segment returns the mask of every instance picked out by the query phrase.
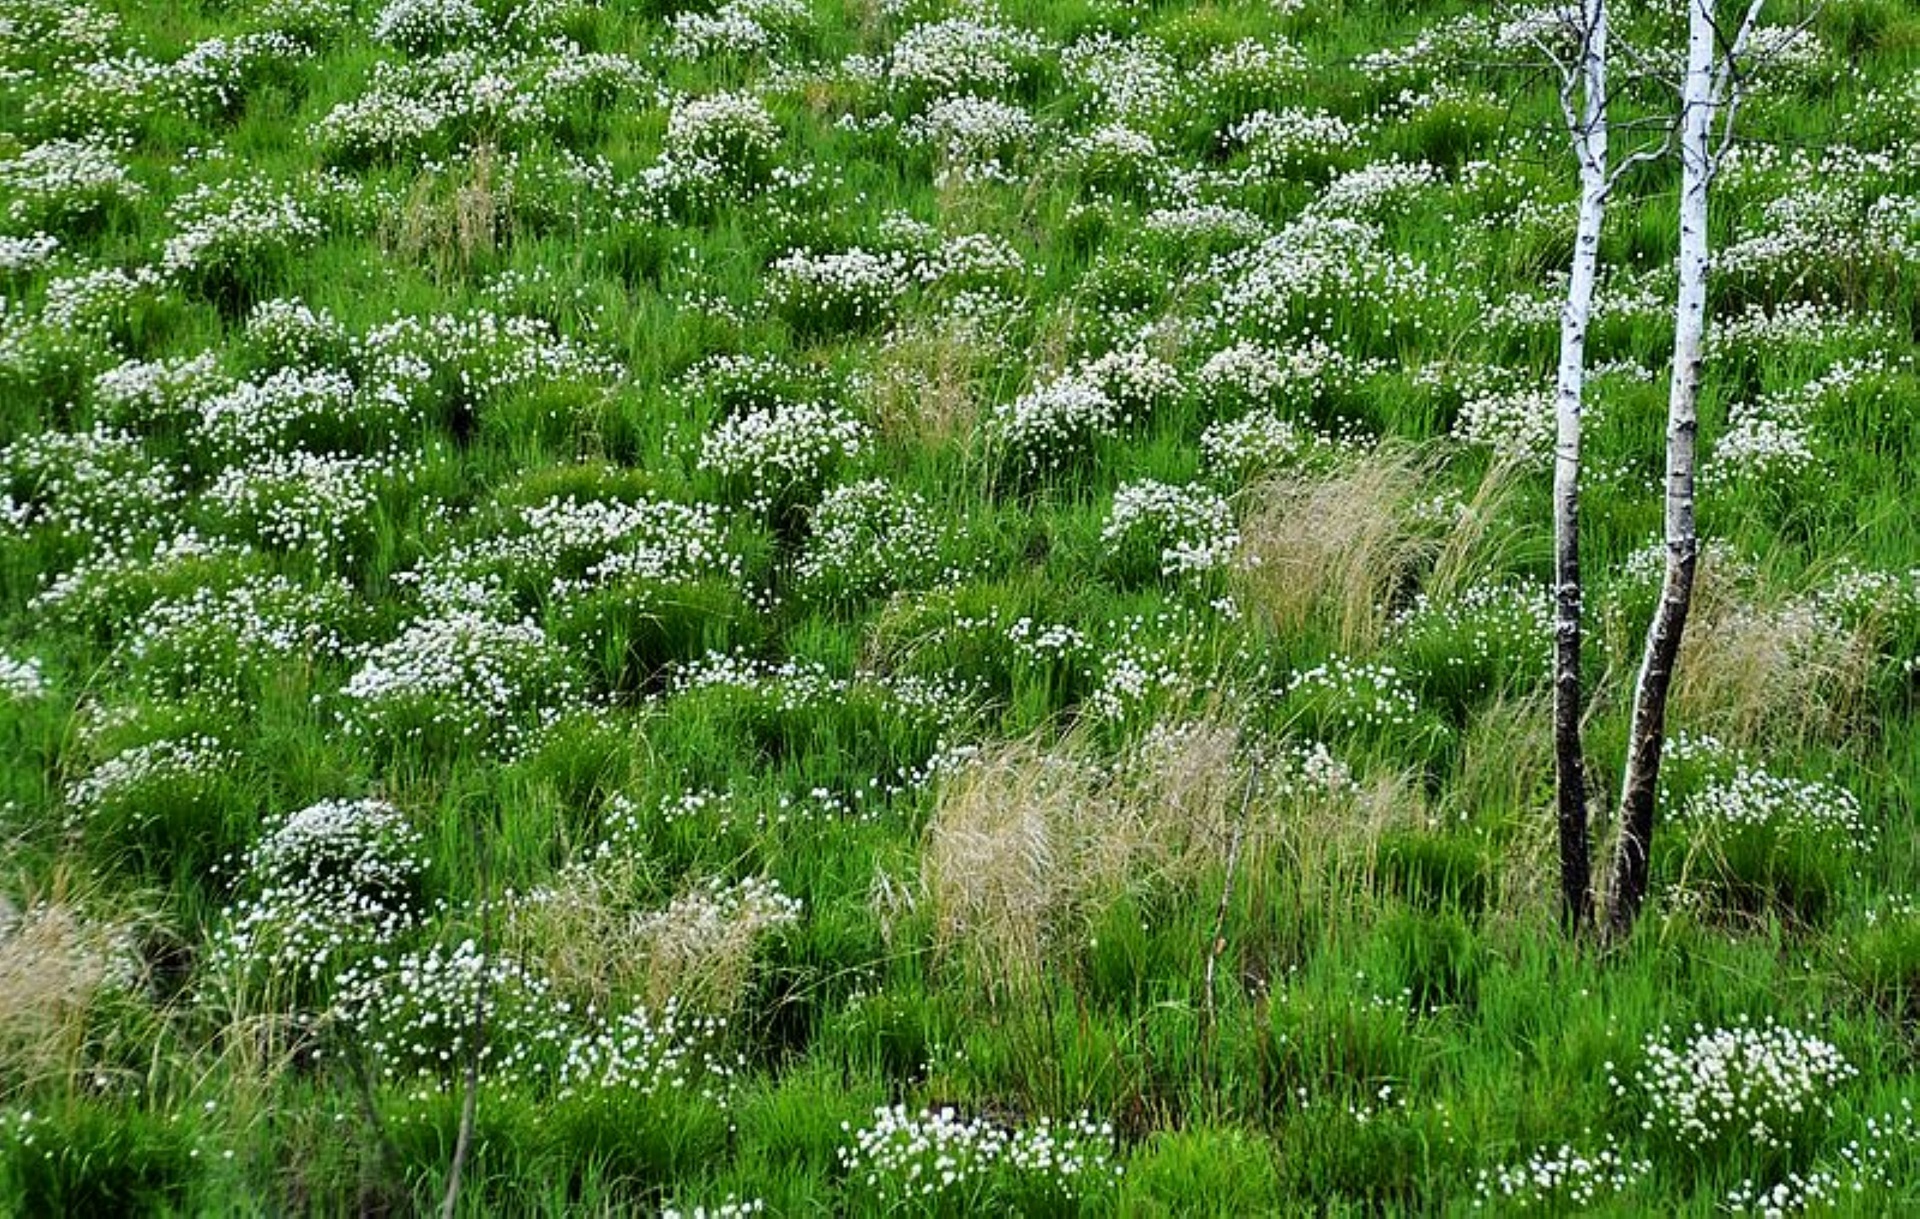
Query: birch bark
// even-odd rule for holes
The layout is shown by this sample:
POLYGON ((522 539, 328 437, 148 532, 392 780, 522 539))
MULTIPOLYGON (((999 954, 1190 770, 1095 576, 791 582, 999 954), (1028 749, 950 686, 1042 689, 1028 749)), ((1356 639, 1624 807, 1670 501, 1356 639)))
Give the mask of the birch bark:
POLYGON ((1584 703, 1581 674, 1583 590, 1579 546, 1579 495, 1586 336, 1591 321, 1601 232, 1609 189, 1606 62, 1608 30, 1605 0, 1581 0, 1578 61, 1569 72, 1562 98, 1580 176, 1581 196, 1567 292, 1562 311, 1555 395, 1556 431, 1553 492, 1555 532, 1554 665, 1554 725, 1557 812, 1563 921, 1570 931, 1578 932, 1592 919, 1591 854, 1581 717, 1584 703))
POLYGON ((1690 0, 1687 65, 1683 82, 1679 145, 1682 169, 1675 342, 1670 381, 1666 443, 1664 536, 1665 562, 1661 595, 1646 638, 1634 692, 1628 751, 1620 801, 1622 830, 1615 855, 1608 913, 1609 926, 1616 935, 1631 928, 1646 898, 1668 695, 1690 608, 1698 555, 1695 515, 1695 448, 1698 401, 1703 367, 1709 263, 1708 204, 1715 161, 1711 141, 1721 82, 1720 34, 1709 0, 1690 0))

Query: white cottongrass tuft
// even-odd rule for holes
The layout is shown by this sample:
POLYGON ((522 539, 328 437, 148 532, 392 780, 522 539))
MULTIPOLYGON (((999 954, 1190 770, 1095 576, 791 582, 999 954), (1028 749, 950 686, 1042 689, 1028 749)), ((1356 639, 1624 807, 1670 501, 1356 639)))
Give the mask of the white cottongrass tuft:
MULTIPOLYGON (((1682 1148, 1699 1154, 1738 1142, 1770 1149, 1789 1148, 1833 1115, 1832 1094, 1859 1072, 1830 1042, 1771 1022, 1757 1025, 1742 1020, 1729 1027, 1708 1028, 1697 1024, 1684 1044, 1672 1045, 1670 1028, 1647 1038, 1634 1082, 1647 1105, 1643 1128, 1676 1140, 1682 1148)), ((1624 1093, 1629 1085, 1613 1075, 1616 1092, 1624 1093)))

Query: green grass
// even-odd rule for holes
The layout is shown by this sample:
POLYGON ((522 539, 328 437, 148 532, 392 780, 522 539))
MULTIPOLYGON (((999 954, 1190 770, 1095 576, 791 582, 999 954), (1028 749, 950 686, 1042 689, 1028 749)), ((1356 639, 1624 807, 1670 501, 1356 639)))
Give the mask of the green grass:
MULTIPOLYGON (((342 1214, 436 1209, 449 1183, 469 1063, 482 1077, 458 1212, 557 1215, 752 1205, 780 1214, 1448 1215, 1520 1209, 1500 1170, 1566 1154, 1621 1166, 1584 1199, 1523 1174, 1507 1183, 1545 1213, 1719 1215, 1741 1190, 1832 1177, 1835 1214, 1900 1214, 1920 1204, 1913 1027, 1920 1010, 1919 531, 1920 178, 1911 143, 1920 24, 1895 3, 1768 6, 1772 28, 1807 32, 1758 76, 1711 214, 1717 269, 1702 408, 1704 574, 1674 702, 1650 909, 1629 938, 1602 946, 1558 932, 1544 607, 1552 544, 1544 411, 1576 190, 1551 83, 1471 5, 1368 3, 731 4, 724 7, 585 0, 417 4, 412 31, 381 42, 377 0, 0 4, 0 729, 0 1214, 342 1214), (1823 1041, 1850 1067, 1809 1085, 1807 1120, 1775 1146, 1736 1136, 1792 1085, 1773 1080, 1703 1130, 1667 1125, 1645 1071, 1697 1032, 1770 1025, 1823 1041), (924 1196, 859 1146, 889 1109, 928 1139, 942 1110, 994 1147, 1088 1121, 1085 1172, 1024 1167, 1011 1152, 924 1196), (292 815, 365 799, 397 808, 419 853, 388 885, 353 822, 292 815), (1014 129, 931 131, 929 106, 955 94, 991 100, 1014 129), (458 976, 398 981, 399 962, 487 961, 481 1018, 458 976), (1190 491, 1129 531, 1111 523, 1157 483, 1190 491), (304 861, 283 893, 257 864, 277 849, 304 861), (416 99, 367 125, 376 86, 416 99), (382 1041, 409 1001, 434 1017, 382 1041), (299 967, 268 946, 314 934, 299 967)), ((1663 158, 1624 179, 1605 227, 1584 455, 1590 765, 1611 801, 1642 632, 1652 609, 1679 173, 1663 158)), ((1677 46, 1669 18, 1622 7, 1618 38, 1677 46)), ((1659 114, 1664 93, 1622 67, 1622 119, 1659 114)))

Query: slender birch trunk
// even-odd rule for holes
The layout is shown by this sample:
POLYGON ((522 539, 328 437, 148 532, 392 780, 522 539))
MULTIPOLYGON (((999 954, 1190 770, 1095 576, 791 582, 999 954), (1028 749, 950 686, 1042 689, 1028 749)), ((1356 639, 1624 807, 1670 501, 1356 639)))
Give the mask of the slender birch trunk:
POLYGON ((1647 635, 1634 695, 1627 762, 1621 793, 1622 834, 1615 855, 1608 917, 1615 935, 1629 931, 1645 901, 1649 881, 1649 861, 1669 691, 1690 607, 1698 550, 1695 517, 1695 447, 1698 401, 1703 367, 1709 261, 1708 216, 1709 191, 1716 162, 1712 141, 1714 119, 1731 74, 1731 55, 1722 61, 1711 0, 1690 0, 1687 68, 1683 84, 1679 146, 1682 165, 1675 346, 1670 384, 1665 489, 1665 570, 1659 602, 1647 635))
POLYGON ((1583 589, 1579 550, 1579 495, 1586 338, 1591 319, 1601 230, 1609 187, 1606 64, 1608 30, 1605 0, 1582 0, 1579 62, 1569 75, 1563 101, 1580 175, 1581 197, 1566 299, 1562 311, 1555 393, 1556 435, 1553 490, 1555 530, 1554 667, 1554 725, 1557 812, 1563 921, 1570 932, 1579 933, 1592 919, 1587 783, 1581 725, 1583 695, 1581 674, 1583 589), (1582 94, 1577 112, 1572 102, 1576 88, 1582 94))

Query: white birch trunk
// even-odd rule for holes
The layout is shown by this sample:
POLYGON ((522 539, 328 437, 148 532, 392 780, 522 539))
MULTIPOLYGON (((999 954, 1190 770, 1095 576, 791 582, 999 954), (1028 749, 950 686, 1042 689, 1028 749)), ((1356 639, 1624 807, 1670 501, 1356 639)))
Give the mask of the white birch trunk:
POLYGON ((1591 918, 1590 846, 1581 717, 1583 701, 1581 673, 1583 586, 1579 553, 1579 495, 1586 340, 1592 314, 1601 231, 1609 186, 1606 63, 1608 30, 1605 0, 1581 0, 1579 60, 1567 90, 1569 133, 1579 169, 1581 196, 1567 292, 1562 312, 1555 394, 1556 434, 1553 493, 1555 531, 1554 710, 1557 809, 1563 918, 1570 930, 1579 931, 1591 918), (1577 112, 1571 103, 1576 86, 1581 96, 1577 112))
POLYGON ((1628 754, 1621 799, 1622 833, 1615 856, 1608 920, 1615 933, 1631 928, 1646 897, 1668 694, 1689 610, 1697 559, 1694 474, 1698 400, 1703 366, 1709 264, 1708 201, 1716 160, 1712 142, 1714 121, 1732 70, 1721 60, 1712 0, 1689 0, 1688 58, 1683 87, 1679 144, 1682 166, 1676 329, 1668 413, 1665 500, 1665 570, 1659 603, 1649 630, 1635 688, 1628 754))

